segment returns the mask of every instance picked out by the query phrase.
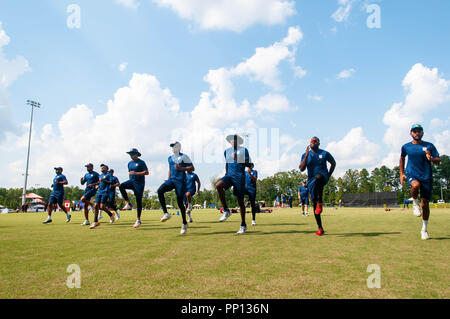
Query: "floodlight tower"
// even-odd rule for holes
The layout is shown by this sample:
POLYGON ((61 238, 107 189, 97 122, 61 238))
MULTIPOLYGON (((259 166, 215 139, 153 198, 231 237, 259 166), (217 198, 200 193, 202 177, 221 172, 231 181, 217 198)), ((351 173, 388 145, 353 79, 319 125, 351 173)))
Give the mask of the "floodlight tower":
POLYGON ((27 159, 26 166, 25 179, 23 191, 22 196, 22 207, 25 203, 26 199, 26 197, 27 180, 28 174, 29 160, 30 150, 31 138, 32 130, 33 116, 33 112, 35 107, 40 108, 40 103, 34 101, 28 100, 27 101, 26 105, 31 105, 31 118, 30 122, 29 139, 28 144, 27 159))

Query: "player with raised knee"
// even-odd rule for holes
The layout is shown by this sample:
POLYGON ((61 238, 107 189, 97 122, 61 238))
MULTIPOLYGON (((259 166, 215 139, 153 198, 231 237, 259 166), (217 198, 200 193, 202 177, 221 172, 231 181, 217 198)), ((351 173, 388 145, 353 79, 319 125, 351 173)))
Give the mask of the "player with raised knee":
POLYGON ((115 215, 116 220, 117 222, 120 218, 120 214, 117 207, 116 202, 116 187, 120 186, 120 184, 119 179, 115 176, 114 175, 114 170, 110 168, 109 173, 111 176, 111 182, 109 194, 108 203, 108 207, 115 211, 115 215))
POLYGON ((240 208, 241 220, 241 224, 237 234, 244 234, 247 229, 245 218, 246 211, 244 202, 245 190, 245 168, 251 166, 251 160, 247 148, 239 146, 243 144, 243 138, 235 134, 226 137, 226 139, 231 145, 231 147, 225 150, 224 155, 226 162, 226 174, 216 183, 216 187, 221 202, 223 206, 223 214, 219 221, 222 222, 226 220, 232 214, 227 205, 225 194, 226 190, 233 186, 233 193, 236 197, 240 208))
POLYGON ((314 215, 319 229, 316 233, 317 236, 322 236, 325 232, 322 225, 321 215, 323 208, 323 190, 334 170, 336 165, 336 163, 332 155, 328 152, 319 148, 320 144, 319 138, 314 136, 310 141, 310 145, 306 148, 306 152, 302 156, 299 168, 302 173, 307 167, 308 175, 307 184, 314 210, 314 215), (327 161, 331 165, 329 171, 327 168, 327 161))
POLYGON ((110 186, 112 182, 112 177, 108 171, 108 166, 104 164, 100 164, 102 175, 99 175, 99 181, 97 182, 98 186, 98 191, 95 199, 94 214, 94 221, 89 228, 92 229, 97 227, 101 224, 98 222, 99 212, 100 209, 104 211, 109 215, 111 224, 115 221, 115 217, 113 213, 111 213, 107 206, 109 199, 110 186))
POLYGON ((157 191, 161 207, 163 211, 163 217, 161 218, 161 222, 165 222, 172 217, 167 210, 164 194, 174 189, 175 189, 176 196, 178 205, 181 212, 182 220, 181 234, 186 234, 188 225, 186 218, 186 212, 184 204, 184 199, 186 195, 186 171, 194 171, 195 169, 189 157, 185 154, 181 153, 181 144, 178 142, 169 144, 172 149, 173 155, 169 156, 168 159, 169 166, 168 179, 161 185, 157 191))
POLYGON ((94 167, 92 163, 89 163, 85 165, 87 172, 81 179, 81 185, 87 184, 86 185, 85 191, 80 200, 83 204, 85 219, 85 221, 80 225, 85 226, 90 226, 89 217, 89 205, 91 205, 92 207, 91 198, 96 195, 96 187, 94 187, 98 184, 99 178, 99 174, 93 170, 94 167))
POLYGON ((66 215, 66 222, 70 222, 71 216, 64 205, 64 185, 68 184, 66 177, 62 174, 63 168, 59 167, 55 167, 56 176, 54 177, 52 186, 52 191, 49 198, 48 203, 48 215, 47 219, 42 223, 45 224, 53 222, 51 216, 53 210, 55 210, 57 205, 63 210, 66 215))
POLYGON ((403 145, 401 149, 401 153, 399 165, 400 167, 400 182, 402 186, 405 179, 411 186, 411 195, 413 199, 413 214, 419 217, 422 216, 423 225, 421 231, 421 238, 424 240, 430 239, 427 228, 430 213, 429 202, 432 192, 432 164, 440 165, 440 159, 439 154, 435 146, 431 143, 422 140, 423 134, 423 127, 419 124, 415 124, 411 127, 410 134, 412 141, 403 145), (421 197, 421 205, 423 210, 422 214, 418 199, 419 192, 421 197), (407 155, 408 159, 405 172, 405 159, 407 155))
POLYGON ((130 208, 130 201, 126 190, 129 189, 133 191, 136 199, 137 213, 137 219, 132 228, 139 228, 141 225, 142 201, 144 192, 145 184, 145 176, 150 174, 145 162, 139 158, 141 154, 135 147, 126 153, 130 156, 131 160, 128 164, 129 180, 124 182, 120 184, 119 189, 123 198, 126 203, 124 207, 125 210, 130 208))

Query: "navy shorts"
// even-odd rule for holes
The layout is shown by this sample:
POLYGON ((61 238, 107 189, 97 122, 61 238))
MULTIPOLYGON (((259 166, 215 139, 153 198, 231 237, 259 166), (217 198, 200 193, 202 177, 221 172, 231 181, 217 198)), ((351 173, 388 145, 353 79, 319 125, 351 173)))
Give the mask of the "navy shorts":
MULTIPOLYGON (((316 182, 316 178, 314 177, 310 179, 308 179, 307 184, 311 201, 313 202, 316 200, 315 195, 316 182)), ((324 178, 324 186, 327 184, 328 180, 328 178, 321 174, 324 178)))
POLYGON ((91 188, 93 189, 86 189, 84 195, 83 193, 83 197, 87 200, 90 201, 90 199, 96 195, 96 191, 95 188, 91 188))
POLYGON ((309 198, 307 197, 301 197, 301 205, 309 205, 309 198))
POLYGON ((422 199, 426 199, 429 200, 431 199, 432 191, 432 182, 431 180, 427 181, 422 181, 418 179, 413 176, 407 176, 407 180, 409 184, 415 180, 419 182, 420 184, 420 194, 422 199))
POLYGON ((115 203, 115 199, 116 195, 115 192, 113 193, 109 193, 108 195, 108 199, 111 204, 114 204, 115 203))
POLYGON ((225 182, 225 190, 229 189, 232 185, 233 187, 233 193, 237 198, 241 198, 243 199, 245 195, 245 176, 239 177, 233 177, 229 175, 226 175, 220 179, 225 182))
POLYGON ((143 195, 145 186, 145 183, 139 183, 132 180, 129 180, 125 182, 120 184, 119 188, 122 189, 128 189, 133 191, 135 195, 137 200, 140 198, 142 200, 143 195))
POLYGON ((106 204, 109 200, 109 195, 107 194, 99 194, 101 193, 97 194, 96 198, 95 199, 95 203, 100 204, 98 203, 102 204, 106 204))
POLYGON ((64 194, 59 194, 51 193, 51 194, 48 201, 50 205, 51 204, 57 204, 61 207, 63 206, 64 194))
POLYGON ((256 200, 256 189, 252 189, 246 188, 245 191, 245 195, 248 195, 250 203, 251 202, 255 202, 256 200))
POLYGON ((186 192, 186 183, 181 182, 174 179, 169 179, 162 184, 161 187, 164 186, 165 190, 170 191, 174 189, 175 189, 175 191, 177 198, 185 198, 186 192))
POLYGON ((186 190, 186 194, 188 192, 192 195, 190 196, 194 196, 196 193, 196 188, 190 188, 186 190))

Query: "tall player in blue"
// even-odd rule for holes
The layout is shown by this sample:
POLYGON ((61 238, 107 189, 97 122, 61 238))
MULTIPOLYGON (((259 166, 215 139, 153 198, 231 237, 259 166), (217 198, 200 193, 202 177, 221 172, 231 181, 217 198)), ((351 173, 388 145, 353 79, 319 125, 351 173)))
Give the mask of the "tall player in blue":
POLYGON ((188 222, 193 222, 191 215, 192 209, 192 198, 196 193, 200 193, 201 182, 200 181, 198 175, 193 172, 192 170, 188 170, 186 174, 186 195, 184 199, 184 201, 186 208, 186 213, 188 218, 188 222))
POLYGON ((423 225, 421 231, 421 238, 425 240, 429 239, 427 228, 430 213, 429 202, 432 191, 432 164, 440 165, 440 159, 438 151, 433 144, 422 140, 423 134, 423 127, 419 124, 415 124, 411 127, 410 134, 413 140, 403 145, 401 149, 401 155, 399 164, 400 168, 400 180, 402 187, 405 178, 411 186, 411 195, 413 199, 413 214, 419 217, 422 215, 418 199, 419 192, 422 199, 423 218, 423 225), (405 173, 405 157, 408 156, 408 160, 405 173))
POLYGON ((99 174, 93 170, 94 167, 92 163, 88 163, 90 164, 85 165, 87 172, 81 179, 81 185, 86 184, 86 188, 84 193, 80 200, 83 202, 85 218, 85 221, 80 225, 85 226, 90 226, 89 217, 89 205, 92 205, 90 201, 92 197, 96 195, 96 190, 95 186, 98 184, 99 178, 99 174))
POLYGON ((252 163, 250 167, 248 167, 246 172, 245 173, 245 194, 248 195, 251 207, 252 217, 252 226, 256 226, 256 213, 258 210, 259 206, 256 205, 256 184, 258 176, 258 172, 257 171, 252 168, 254 168, 254 164, 252 163))
POLYGON ((334 170, 336 165, 336 163, 332 155, 328 152, 319 148, 320 142, 319 138, 313 136, 310 141, 310 145, 306 148, 306 152, 302 155, 301 162, 299 166, 301 173, 307 168, 308 172, 308 187, 315 214, 314 215, 319 229, 316 233, 317 236, 322 236, 325 232, 322 226, 321 215, 323 208, 323 190, 334 170), (331 165, 329 171, 327 168, 327 161, 331 165))
POLYGON ((108 171, 108 166, 104 164, 100 164, 102 175, 99 175, 99 181, 97 182, 98 186, 98 191, 95 200, 95 204, 94 209, 95 213, 94 222, 91 224, 90 229, 98 227, 101 224, 98 222, 99 210, 100 209, 104 211, 109 215, 110 219, 110 223, 114 223, 115 217, 113 213, 111 213, 107 206, 109 199, 110 186, 112 182, 112 177, 108 171))
POLYGON ((225 194, 226 190, 233 186, 233 193, 237 198, 238 203, 240 207, 241 219, 241 225, 237 234, 244 234, 247 229, 245 218, 246 212, 244 201, 245 191, 245 167, 251 167, 251 160, 247 148, 239 146, 243 144, 243 140, 239 135, 228 135, 226 139, 231 145, 231 147, 225 150, 224 155, 226 162, 226 174, 216 183, 216 187, 220 199, 224 209, 223 214, 219 221, 222 222, 226 220, 232 214, 227 205, 225 194))
POLYGON ((119 189, 123 198, 126 203, 124 209, 128 209, 130 207, 129 200, 126 190, 129 189, 133 191, 136 198, 137 212, 137 219, 133 227, 133 228, 137 228, 141 226, 142 201, 144 192, 145 184, 145 176, 150 174, 145 162, 138 158, 142 155, 136 148, 132 148, 129 152, 126 153, 130 155, 131 160, 128 164, 129 180, 125 182, 120 184, 119 189))
POLYGON ((160 222, 164 222, 171 218, 171 216, 167 211, 166 203, 164 194, 174 189, 176 194, 177 203, 181 212, 182 220, 181 234, 186 234, 188 225, 186 218, 186 212, 184 204, 184 199, 186 195, 186 171, 194 171, 195 169, 189 157, 185 154, 181 153, 181 144, 178 142, 169 144, 172 149, 173 155, 169 156, 168 159, 169 166, 168 179, 159 188, 157 192, 158 194, 160 204, 164 214, 160 222))
POLYGON ((301 186, 299 187, 298 192, 298 198, 301 203, 302 211, 302 216, 308 216, 309 195, 309 192, 306 181, 303 181, 301 186), (305 206, 306 208, 306 213, 305 210, 305 206))
POLYGON ((56 209, 56 204, 65 212, 66 216, 66 222, 70 222, 72 216, 68 212, 63 203, 64 199, 64 185, 68 184, 66 177, 62 173, 63 169, 60 167, 55 167, 56 175, 51 186, 53 189, 48 201, 48 218, 42 224, 52 223, 51 215, 53 210, 56 209))

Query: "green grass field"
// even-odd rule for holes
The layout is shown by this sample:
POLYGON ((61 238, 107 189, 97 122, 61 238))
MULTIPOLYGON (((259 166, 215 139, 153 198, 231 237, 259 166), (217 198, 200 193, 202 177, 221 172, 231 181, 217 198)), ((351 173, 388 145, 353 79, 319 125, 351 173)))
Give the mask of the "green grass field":
POLYGON ((165 223, 159 222, 161 211, 143 211, 143 226, 137 230, 132 228, 135 218, 135 211, 123 213, 120 222, 111 225, 103 219, 100 227, 93 230, 79 224, 83 221, 81 212, 73 213, 72 221, 66 225, 64 213, 54 213, 52 224, 43 225, 46 214, 38 213, 0 215, 0 298, 269 298, 450 298, 450 209, 432 209, 429 227, 430 241, 420 240, 421 219, 413 216, 412 210, 404 211, 397 209, 387 212, 382 209, 326 208, 323 214, 325 236, 317 238, 314 216, 302 217, 299 208, 276 209, 272 214, 257 214, 257 227, 250 226, 251 215, 247 213, 248 232, 242 236, 234 235, 239 227, 239 216, 235 214, 222 224, 218 222, 220 215, 217 210, 193 210, 194 223, 190 224, 187 235, 180 235, 181 217, 176 215, 165 223), (81 289, 69 289, 66 284, 68 264, 79 264, 81 271, 81 289), (366 271, 369 264, 378 264, 381 269, 381 288, 368 289, 366 281, 371 274, 366 271))

